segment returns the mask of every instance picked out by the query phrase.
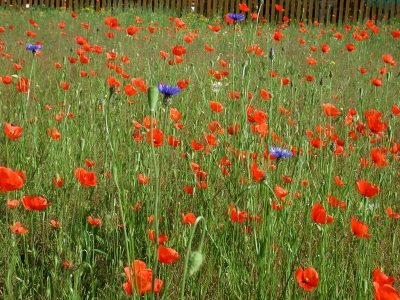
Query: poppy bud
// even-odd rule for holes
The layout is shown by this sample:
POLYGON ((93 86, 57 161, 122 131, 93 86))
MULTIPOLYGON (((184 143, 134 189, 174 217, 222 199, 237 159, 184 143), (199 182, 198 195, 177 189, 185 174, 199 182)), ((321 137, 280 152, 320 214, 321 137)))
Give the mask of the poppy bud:
POLYGON ((158 99, 159 91, 157 87, 150 87, 148 90, 148 101, 149 107, 151 112, 154 112, 157 104, 158 99))
POLYGON ((192 252, 189 259, 189 266, 188 268, 189 272, 189 276, 190 276, 197 272, 201 266, 204 258, 201 252, 195 251, 196 252, 192 252))

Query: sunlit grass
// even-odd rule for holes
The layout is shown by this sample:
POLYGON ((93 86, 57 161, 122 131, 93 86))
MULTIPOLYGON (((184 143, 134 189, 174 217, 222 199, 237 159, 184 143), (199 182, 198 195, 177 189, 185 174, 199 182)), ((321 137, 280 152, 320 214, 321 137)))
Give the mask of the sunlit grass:
MULTIPOLYGON (((12 139, 5 133, 1 136, 0 166, 25 172, 26 181, 20 189, 4 192, 0 218, 3 246, 1 253, 0 291, 5 299, 119 299, 130 298, 121 285, 126 282, 124 268, 141 259, 164 284, 156 298, 179 300, 188 248, 195 252, 201 245, 201 234, 206 230, 202 253, 205 259, 198 272, 186 279, 184 299, 372 299, 374 291, 372 273, 377 267, 390 276, 399 277, 398 219, 388 216, 386 209, 390 206, 394 213, 399 212, 398 195, 399 171, 399 134, 397 40, 391 34, 399 25, 375 24, 352 26, 301 26, 295 21, 278 26, 250 21, 229 25, 222 18, 209 20, 191 14, 178 19, 162 12, 124 11, 118 8, 117 13, 81 11, 75 19, 69 11, 33 10, 25 13, 3 10, 1 18, 1 77, 11 76, 12 84, 0 84, 0 121, 24 128, 20 138, 12 139), (159 181, 157 186, 151 145, 147 142, 149 109, 146 91, 159 83, 188 85, 166 102, 161 95, 153 117, 164 136, 161 146, 154 148, 159 181), (169 264, 160 263, 154 269, 155 244, 148 238, 148 230, 155 230, 154 205, 157 187, 159 192, 158 215, 161 219, 158 232, 169 236, 165 246, 178 251, 179 259, 169 264), (319 283, 312 292, 305 291, 296 280, 295 271, 310 267, 318 271, 319 283), (24 209, 21 200, 23 196, 41 196, 52 204, 40 211, 24 209), (315 203, 321 203, 333 220, 330 224, 318 224, 313 220, 311 211, 315 203), (351 228, 352 216, 368 225, 370 238, 357 237, 351 228), (360 180, 368 181, 379 188, 377 195, 362 196, 355 183, 360 180), (190 246, 193 225, 183 222, 182 215, 190 212, 203 218, 190 246), (287 149, 294 156, 275 160, 269 154, 271 146, 287 149), (40 56, 26 50, 27 42, 35 45, 38 41, 43 45, 40 56), (15 233, 8 227, 17 222, 29 230, 24 234, 15 233), (111 29, 104 23, 111 14, 120 24, 111 29), (369 121, 372 109, 382 113, 381 121, 369 121), (335 208, 326 201, 330 194, 343 203, 335 208), (187 50, 177 58, 172 47, 179 45, 187 50), (12 210, 7 204, 8 199, 20 200, 20 205, 12 210), (209 125, 218 121, 223 132, 212 132, 209 125), (181 143, 174 147, 168 144, 169 134, 181 143), (218 113, 210 108, 210 101, 221 103, 218 113), (18 82, 25 75, 29 94, 18 82), (319 137, 324 146, 318 148, 310 141, 319 137), (284 35, 279 42, 273 40, 277 30, 284 35), (381 79, 382 87, 371 84, 372 78, 381 79), (77 44, 76 37, 87 40, 87 46, 77 44), (381 56, 391 54, 393 62, 385 62, 381 56), (130 36, 125 29, 132 25, 136 33, 130 36), (290 193, 284 197, 277 192, 279 187, 290 193), (78 167, 94 173, 85 177, 78 167), (220 26, 219 32, 212 31, 207 25, 220 26), (355 45, 354 52, 347 51, 346 44, 355 45), (180 112, 171 118, 170 107, 180 112), (329 46, 329 52, 321 51, 323 43, 329 46), (324 112, 324 103, 335 106, 324 112), (185 191, 185 187, 193 187, 193 195, 185 191), (38 33, 35 37, 27 36, 27 31, 38 33), (353 33, 364 36, 357 42, 353 33), (343 38, 334 38, 336 32, 343 34, 343 38), (15 70, 14 63, 21 65, 21 70, 15 70), (169 54, 164 59, 159 51, 169 54), (196 151, 193 140, 201 149, 196 151), (69 57, 78 60, 71 64, 69 57), (308 82, 306 75, 315 79, 308 82)), ((323 223, 329 218, 323 215, 318 220, 323 223)))

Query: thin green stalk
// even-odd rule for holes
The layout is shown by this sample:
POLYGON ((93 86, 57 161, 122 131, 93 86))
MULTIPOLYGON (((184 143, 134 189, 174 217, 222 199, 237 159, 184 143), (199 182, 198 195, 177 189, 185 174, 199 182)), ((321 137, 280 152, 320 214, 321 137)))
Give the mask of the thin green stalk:
POLYGON ((159 234, 158 213, 159 188, 159 173, 156 159, 154 143, 153 142, 153 115, 154 111, 150 111, 150 133, 151 149, 151 153, 153 161, 153 165, 155 172, 155 190, 154 209, 155 231, 155 248, 153 261, 152 276, 152 285, 153 299, 155 299, 155 295, 154 291, 155 287, 155 281, 157 273, 158 263, 158 254, 159 242, 158 238, 159 234))
MULTIPOLYGON (((206 227, 205 220, 203 216, 198 216, 200 217, 197 217, 191 233, 186 254, 185 261, 184 270, 181 289, 181 295, 179 299, 184 300, 184 295, 186 279, 189 261, 189 259, 191 256, 191 248, 192 242, 197 225, 202 219, 203 221, 203 229, 199 247, 198 251, 201 255, 204 240, 206 231, 206 227)), ((195 267, 200 267, 201 263, 200 265, 196 265, 195 267)))

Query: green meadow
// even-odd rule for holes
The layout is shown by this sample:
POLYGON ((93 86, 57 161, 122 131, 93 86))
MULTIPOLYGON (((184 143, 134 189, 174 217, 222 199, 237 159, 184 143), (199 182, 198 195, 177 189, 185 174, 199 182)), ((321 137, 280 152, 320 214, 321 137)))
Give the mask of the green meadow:
POLYGON ((0 10, 0 118, 3 129, 0 135, 0 193, 2 200, 0 219, 0 299, 391 299, 399 299, 400 256, 399 237, 400 131, 399 24, 386 19, 381 24, 371 20, 361 24, 302 24, 295 20, 279 20, 277 24, 265 23, 255 15, 234 22, 220 15, 210 19, 190 13, 179 17, 167 11, 145 11, 120 8, 96 12, 86 9, 76 12, 35 8, 27 11, 0 10))

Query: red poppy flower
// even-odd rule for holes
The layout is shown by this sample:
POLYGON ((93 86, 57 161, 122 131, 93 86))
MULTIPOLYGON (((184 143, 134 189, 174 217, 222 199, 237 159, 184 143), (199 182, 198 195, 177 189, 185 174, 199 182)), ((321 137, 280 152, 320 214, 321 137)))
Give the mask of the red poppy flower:
POLYGON ((358 221, 353 215, 351 222, 351 229, 355 236, 362 238, 369 238, 372 236, 366 232, 368 232, 368 225, 360 221, 358 221))
POLYGON ((87 186, 95 186, 97 185, 96 180, 96 174, 93 172, 89 172, 82 168, 77 168, 74 173, 75 176, 82 185, 87 186))
POLYGON ((350 52, 354 51, 355 50, 355 46, 352 44, 346 44, 346 50, 350 52))
POLYGON ((261 89, 261 97, 265 100, 270 100, 272 96, 272 94, 264 89, 261 89))
POLYGON ((127 34, 131 36, 136 34, 139 30, 139 28, 132 25, 130 25, 126 30, 127 34))
POLYGON ((231 206, 229 207, 230 213, 230 220, 232 220, 234 222, 238 222, 240 223, 245 222, 246 218, 247 220, 248 215, 246 211, 240 211, 235 208, 231 206))
POLYGON ((326 44, 322 44, 321 47, 321 51, 324 53, 328 53, 330 50, 330 46, 326 44))
POLYGON ((168 144, 171 146, 176 147, 180 146, 181 142, 181 141, 177 139, 173 136, 172 135, 168 135, 168 144))
POLYGON ((117 19, 110 16, 109 16, 105 19, 105 23, 108 27, 113 28, 115 28, 119 26, 120 25, 117 19))
POLYGON ((172 49, 172 53, 175 55, 179 56, 186 53, 186 49, 183 46, 179 45, 177 46, 173 46, 172 49))
POLYGON ((18 171, 14 171, 9 168, 4 167, 0 167, 0 192, 5 192, 17 190, 21 188, 23 188, 22 187, 24 183, 24 179, 20 176, 22 175, 18 171))
POLYGON ((8 207, 11 209, 13 209, 19 206, 19 204, 20 204, 18 200, 12 200, 8 199, 7 202, 8 207))
POLYGON ((132 84, 140 88, 143 93, 146 93, 147 92, 147 88, 146 84, 144 80, 140 78, 132 78, 132 84))
POLYGON ((185 224, 187 224, 194 225, 194 224, 196 220, 196 216, 192 213, 187 213, 186 215, 182 213, 182 219, 185 224))
POLYGON ((210 108, 215 112, 223 112, 224 110, 224 109, 221 103, 214 101, 210 101, 210 108))
MULTIPOLYGON (((153 131, 153 143, 154 147, 158 147, 162 146, 164 136, 162 131, 161 130, 157 128, 153 128, 152 133, 153 131)), ((147 134, 147 141, 150 145, 151 143, 151 134, 150 130, 147 134)))
POLYGON ((323 105, 324 113, 328 116, 333 116, 331 117, 337 116, 341 114, 340 110, 336 108, 333 104, 328 103, 324 103, 323 105))
POLYGON ((295 276, 298 283, 302 288, 308 291, 311 291, 318 286, 319 282, 319 278, 318 273, 314 268, 309 267, 305 269, 299 268, 295 271, 295 276))
POLYGON ((176 109, 171 107, 169 110, 170 110, 170 119, 174 121, 177 121, 183 117, 181 113, 176 109))
POLYGON ((204 45, 205 50, 209 52, 212 52, 216 49, 212 47, 207 44, 204 45))
POLYGON ((254 181, 257 182, 261 181, 263 179, 266 172, 258 168, 258 167, 257 163, 252 163, 250 166, 251 175, 254 181))
POLYGON ((361 67, 357 70, 362 74, 363 74, 367 73, 367 69, 363 67, 361 67))
POLYGON ((382 58, 385 63, 390 63, 394 60, 393 59, 392 55, 388 54, 384 55, 382 55, 382 58))
POLYGON ((11 84, 12 82, 12 77, 10 76, 2 76, 4 77, 0 77, 1 81, 5 84, 11 84))
POLYGON ((11 124, 6 122, 4 126, 4 132, 9 139, 16 139, 20 138, 24 129, 25 128, 21 127, 15 126, 11 124))
POLYGON ((53 178, 52 181, 54 185, 58 187, 62 187, 64 185, 65 181, 64 179, 58 176, 57 178, 53 178))
POLYGON ((378 87, 382 86, 382 80, 378 78, 373 78, 372 80, 371 78, 371 82, 374 86, 378 87))
POLYGON ((51 219, 53 220, 50 220, 51 225, 55 228, 60 228, 61 227, 60 223, 55 220, 51 219))
POLYGON ((312 218, 316 223, 321 224, 331 224, 333 221, 333 217, 327 214, 325 209, 322 204, 318 203, 315 203, 312 208, 311 215, 312 218))
POLYGON ((239 10, 243 12, 248 12, 250 9, 247 5, 246 3, 243 3, 239 4, 239 10))
POLYGON ((88 216, 87 221, 88 219, 88 221, 91 225, 96 226, 96 227, 101 225, 101 220, 97 218, 92 218, 92 216, 88 216))
POLYGON ((335 207, 339 206, 341 209, 345 209, 347 205, 346 204, 344 201, 342 201, 335 197, 331 195, 328 195, 326 198, 327 202, 332 206, 335 207))
POLYGON ((400 214, 399 213, 395 213, 393 212, 391 207, 388 207, 386 210, 387 215, 392 218, 396 219, 400 218, 400 214))
POLYGON ((194 192, 194 191, 193 187, 184 185, 184 191, 188 194, 193 194, 194 192))
POLYGON ((307 74, 305 77, 306 81, 310 82, 314 81, 314 77, 310 75, 307 74))
POLYGON ((48 136, 55 140, 59 140, 61 139, 61 135, 58 130, 57 128, 53 128, 53 129, 48 128, 47 131, 48 136))
POLYGON ((392 285, 392 283, 396 281, 396 278, 391 276, 390 277, 381 271, 379 267, 377 267, 373 272, 372 274, 373 278, 373 282, 375 282, 379 284, 380 285, 392 285))
POLYGON ((337 32, 333 35, 336 39, 343 39, 343 35, 341 33, 337 32))
POLYGON ((374 162, 376 166, 388 166, 389 164, 386 160, 386 150, 381 148, 375 149, 376 148, 372 148, 371 151, 371 158, 373 162, 374 162))
POLYGON ((285 9, 281 6, 277 4, 276 3, 275 8, 278 12, 283 12, 284 10, 285 9))
POLYGON ((236 123, 235 124, 227 128, 227 130, 228 134, 233 135, 238 134, 239 132, 239 125, 240 124, 236 123))
POLYGON ((17 234, 26 234, 28 232, 28 228, 27 228, 23 226, 21 226, 20 222, 15 222, 14 225, 10 225, 9 227, 11 231, 17 234))
POLYGON ((317 63, 317 61, 313 58, 307 58, 307 63, 311 65, 316 65, 317 63))
MULTIPOLYGON (((146 264, 139 260, 135 260, 130 267, 125 267, 124 271, 128 282, 123 283, 123 287, 126 292, 131 295, 133 294, 132 287, 133 285, 141 295, 153 291, 152 286, 152 270, 146 268, 146 264)), ((156 294, 160 293, 163 285, 163 281, 155 277, 154 288, 154 293, 156 294)))
POLYGON ((140 174, 139 173, 138 178, 139 183, 144 184, 146 184, 150 182, 150 178, 142 174, 140 174))
MULTIPOLYGON (((168 237, 167 235, 163 235, 159 234, 158 241, 159 244, 162 244, 166 242, 167 240, 168 242, 168 237)), ((148 236, 150 240, 154 243, 155 242, 154 235, 154 230, 148 230, 148 236)))
POLYGON ((374 133, 378 134, 381 133, 388 128, 388 124, 385 122, 383 122, 380 120, 383 115, 382 113, 372 109, 373 110, 367 111, 365 113, 365 117, 367 118, 368 122, 368 126, 370 130, 374 133))
POLYGON ((158 249, 158 261, 165 264, 169 264, 179 259, 179 255, 174 249, 165 247, 166 246, 160 245, 158 249))
POLYGON ((280 80, 282 85, 286 85, 290 84, 290 79, 288 78, 281 78, 280 80))
POLYGON ((390 285, 388 284, 381 285, 376 282, 373 282, 374 290, 374 296, 376 300, 396 300, 400 299, 400 295, 398 291, 390 285))
POLYGON ((23 197, 22 198, 22 203, 24 207, 28 210, 44 210, 46 207, 51 205, 53 203, 47 203, 47 199, 44 198, 39 196, 25 196, 23 197))
POLYGON ((191 143, 192 148, 197 151, 202 150, 204 149, 204 145, 200 143, 195 140, 192 140, 191 143))
POLYGON ((284 36, 279 30, 275 29, 275 33, 272 36, 273 40, 276 42, 278 42, 283 39, 284 36))
POLYGON ((374 185, 367 181, 363 180, 359 180, 356 182, 356 186, 361 195, 365 196, 366 197, 372 197, 378 194, 380 190, 379 187, 374 185))
POLYGON ((283 199, 288 195, 291 193, 285 190, 285 189, 281 187, 276 184, 274 188, 274 192, 276 196, 277 197, 281 199, 283 199))

